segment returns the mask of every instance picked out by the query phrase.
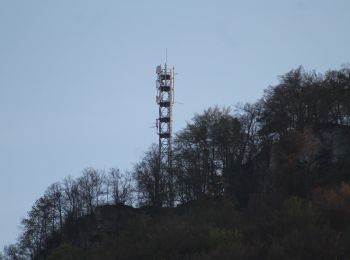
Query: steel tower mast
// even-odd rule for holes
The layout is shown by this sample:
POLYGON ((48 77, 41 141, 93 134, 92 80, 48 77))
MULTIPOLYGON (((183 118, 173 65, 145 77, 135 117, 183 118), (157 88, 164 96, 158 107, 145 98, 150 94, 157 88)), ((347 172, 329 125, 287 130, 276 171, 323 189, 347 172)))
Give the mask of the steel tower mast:
POLYGON ((157 78, 156 82, 157 94, 156 100, 159 107, 159 116, 156 122, 157 128, 157 132, 159 139, 159 176, 165 176, 168 181, 168 188, 167 192, 170 200, 173 200, 172 181, 172 124, 173 120, 172 115, 172 111, 174 103, 174 68, 170 69, 167 67, 167 63, 165 63, 163 68, 160 64, 156 70, 157 78))

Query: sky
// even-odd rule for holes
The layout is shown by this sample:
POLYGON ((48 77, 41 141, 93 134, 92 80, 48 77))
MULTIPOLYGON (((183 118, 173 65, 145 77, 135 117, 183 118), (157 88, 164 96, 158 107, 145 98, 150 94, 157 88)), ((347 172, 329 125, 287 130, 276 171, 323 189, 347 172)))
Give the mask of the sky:
POLYGON ((302 64, 306 70, 315 70, 322 73, 330 69, 339 69, 342 64, 350 63, 350 0, 184 0, 171 1, 149 0, 55 0, 0 0, 0 249, 5 245, 15 242, 20 232, 20 221, 49 185, 69 175, 77 178, 86 166, 104 170, 115 167, 125 170, 132 169, 133 164, 139 161, 150 145, 159 140, 153 127, 157 114, 155 79, 156 66, 165 62, 165 49, 168 53, 168 65, 176 67, 175 87, 174 131, 182 129, 193 116, 214 105, 233 106, 240 102, 253 102, 262 97, 264 88, 278 83, 278 77, 302 64))

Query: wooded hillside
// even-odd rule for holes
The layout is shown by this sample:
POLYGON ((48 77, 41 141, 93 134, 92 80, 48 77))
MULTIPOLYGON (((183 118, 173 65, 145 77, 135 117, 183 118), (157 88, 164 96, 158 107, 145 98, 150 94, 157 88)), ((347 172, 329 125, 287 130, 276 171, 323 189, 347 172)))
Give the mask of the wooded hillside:
POLYGON ((173 167, 167 176, 159 176, 158 148, 153 144, 146 152, 144 156, 130 171, 122 173, 116 168, 106 171, 89 168, 84 169, 80 178, 69 177, 48 187, 43 196, 37 200, 22 222, 23 231, 17 243, 4 248, 4 259, 237 259, 350 259, 350 68, 328 71, 324 75, 305 71, 301 66, 280 77, 280 84, 267 88, 262 98, 253 104, 245 104, 232 108, 212 107, 194 116, 187 126, 176 134, 173 149, 173 167))

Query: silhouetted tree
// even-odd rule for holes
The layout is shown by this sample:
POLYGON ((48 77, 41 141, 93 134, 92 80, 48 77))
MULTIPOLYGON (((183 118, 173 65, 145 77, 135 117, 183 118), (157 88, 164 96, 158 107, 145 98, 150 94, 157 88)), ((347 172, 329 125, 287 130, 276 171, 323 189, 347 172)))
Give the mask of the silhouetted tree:
POLYGON ((81 216, 82 212, 82 208, 81 195, 79 189, 79 185, 77 180, 75 180, 70 176, 69 176, 64 179, 62 184, 63 186, 63 193, 65 202, 64 203, 64 208, 65 214, 66 216, 71 218, 76 219, 81 216))
POLYGON ((132 177, 127 174, 121 174, 120 170, 117 168, 111 168, 109 171, 105 181, 106 181, 107 188, 106 186, 106 192, 111 196, 114 204, 132 204, 132 189, 131 178, 132 177))
POLYGON ((63 209, 64 207, 63 188, 61 184, 61 183, 56 182, 49 186, 45 193, 46 196, 48 197, 52 204, 52 220, 51 218, 52 224, 52 233, 56 230, 62 230, 64 217, 64 213, 63 209))
POLYGON ((21 251, 19 246, 15 244, 10 244, 12 245, 6 246, 4 248, 4 252, 3 259, 6 260, 23 260, 27 259, 25 255, 23 255, 21 251))
POLYGON ((87 168, 83 170, 83 174, 79 179, 78 177, 79 193, 80 193, 82 202, 87 213, 93 213, 95 207, 99 205, 99 200, 100 198, 103 194, 103 178, 101 174, 98 170, 91 168, 87 168))
POLYGON ((166 184, 166 176, 160 174, 159 155, 158 145, 152 145, 140 162, 135 165, 132 173, 134 178, 136 182, 136 186, 139 200, 139 204, 144 205, 163 206, 166 202, 167 197, 166 193, 167 189, 166 184))
POLYGON ((349 125, 350 69, 346 68, 338 71, 328 71, 324 76, 311 72, 304 72, 303 66, 291 71, 280 77, 280 83, 276 86, 268 88, 265 92, 263 99, 263 106, 262 115, 260 119, 262 123, 262 133, 266 135, 276 135, 281 136, 292 130, 297 130, 301 131, 306 125, 325 124, 332 124, 349 125))

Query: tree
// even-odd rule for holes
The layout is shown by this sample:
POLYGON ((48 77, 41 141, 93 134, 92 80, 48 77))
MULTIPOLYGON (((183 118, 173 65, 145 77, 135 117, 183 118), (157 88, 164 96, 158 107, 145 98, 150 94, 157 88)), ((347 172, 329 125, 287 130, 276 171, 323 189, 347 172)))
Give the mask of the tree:
MULTIPOLYGON (((132 204, 132 191, 131 178, 132 177, 127 174, 122 175, 119 169, 117 168, 111 168, 108 173, 108 175, 106 179, 106 192, 111 195, 114 204, 125 204, 127 203, 132 204)), ((107 197, 107 201, 108 203, 108 199, 107 197)))
POLYGON ((45 195, 36 201, 32 208, 28 213, 28 216, 22 220, 22 226, 24 231, 20 237, 19 242, 20 248, 22 253, 32 257, 42 253, 43 253, 45 257, 45 250, 44 250, 47 245, 48 240, 52 237, 55 231, 55 221, 52 221, 55 217, 53 204, 51 200, 48 196, 45 195))
POLYGON ((78 181, 73 179, 70 175, 63 180, 63 187, 64 203, 64 207, 65 215, 69 218, 77 219, 82 213, 82 209, 81 194, 80 194, 78 181))
POLYGON ((216 185, 220 183, 218 179, 221 174, 219 172, 222 167, 221 162, 216 159, 216 152, 214 142, 221 141, 219 135, 216 141, 213 133, 221 130, 217 123, 223 118, 223 114, 228 114, 228 111, 222 111, 217 107, 213 108, 210 108, 203 113, 195 115, 191 122, 187 124, 186 128, 181 131, 176 135, 174 149, 174 165, 178 170, 174 171, 177 173, 177 185, 180 192, 180 200, 185 201, 202 198, 213 193, 218 194, 221 192, 219 187, 216 185))
POLYGON ((280 83, 276 86, 267 88, 264 94, 262 115, 260 119, 262 123, 262 133, 266 135, 282 136, 293 130, 302 131, 306 125, 326 124, 349 125, 350 123, 349 103, 350 93, 350 69, 346 67, 338 71, 332 70, 325 73, 325 75, 316 74, 315 72, 306 72, 300 65, 300 67, 287 73, 280 77, 280 83))
POLYGON ((91 168, 87 168, 83 170, 83 175, 79 178, 78 179, 79 191, 81 195, 81 199, 86 211, 86 213, 93 213, 95 207, 99 205, 99 200, 103 192, 102 187, 103 189, 103 178, 101 173, 95 169, 91 168))
MULTIPOLYGON (((239 118, 235 117, 230 114, 230 109, 215 107, 207 110, 201 114, 195 115, 191 122, 187 124, 186 128, 181 131, 176 135, 175 142, 175 155, 174 159, 177 176, 177 186, 180 194, 181 201, 185 201, 202 198, 207 196, 214 197, 222 196, 226 188, 224 183, 230 173, 238 165, 242 163, 245 157, 246 148, 248 144, 248 134, 243 131, 242 125, 249 122, 241 122, 239 118)), ((249 135, 251 130, 254 128, 249 128, 249 135)))
POLYGON ((45 193, 45 194, 50 200, 52 204, 53 209, 52 216, 52 226, 53 230, 52 231, 58 230, 62 230, 63 224, 64 213, 63 210, 64 207, 63 202, 63 188, 61 184, 62 183, 56 182, 49 186, 45 193))
POLYGON ((253 104, 246 104, 239 107, 237 114, 232 114, 230 108, 224 108, 214 107, 204 111, 202 114, 198 114, 189 122, 185 128, 176 135, 174 149, 174 170, 176 177, 176 188, 178 192, 178 196, 181 202, 199 199, 206 197, 216 198, 225 195, 233 195, 241 200, 245 197, 245 201, 249 193, 258 186, 251 179, 257 176, 258 167, 252 169, 253 162, 261 151, 261 138, 259 135, 260 125, 259 118, 261 114, 262 106, 260 102, 253 104))
POLYGON ((159 153, 158 146, 154 144, 150 148, 145 154, 141 161, 135 165, 132 174, 135 180, 138 194, 139 204, 144 205, 151 205, 159 207, 165 204, 167 196, 166 191, 167 191, 166 184, 166 176, 160 174, 159 153))
POLYGON ((16 244, 11 244, 9 245, 4 247, 4 254, 3 259, 6 260, 23 260, 27 258, 22 254, 22 252, 20 251, 20 247, 16 244))

